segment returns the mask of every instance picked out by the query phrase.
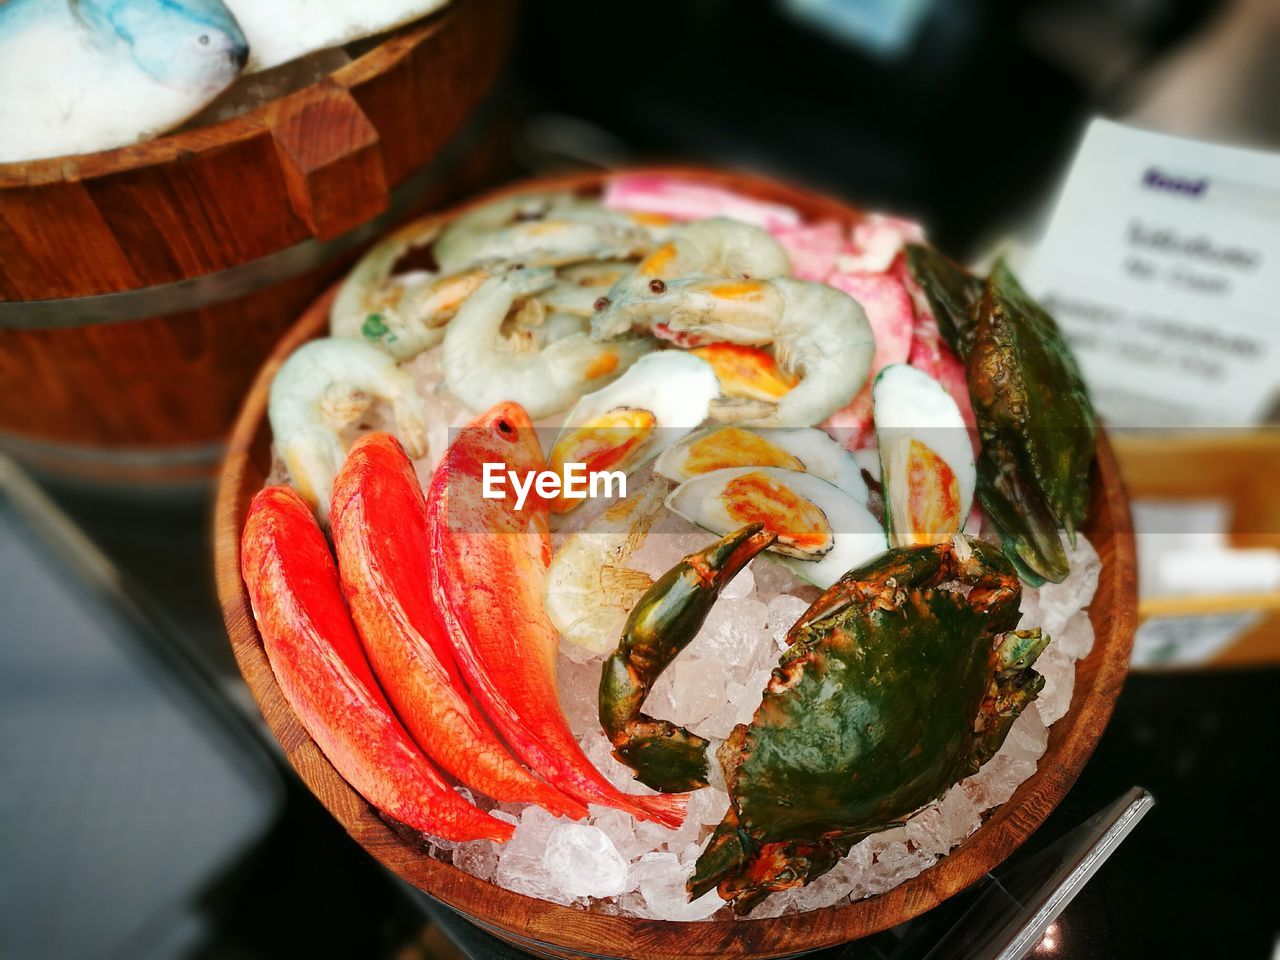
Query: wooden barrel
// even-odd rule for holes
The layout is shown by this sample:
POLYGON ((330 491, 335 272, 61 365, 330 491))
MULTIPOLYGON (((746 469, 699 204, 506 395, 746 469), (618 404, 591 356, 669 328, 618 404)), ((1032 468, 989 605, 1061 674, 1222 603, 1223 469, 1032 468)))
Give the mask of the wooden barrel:
POLYGON ((515 0, 457 0, 444 11, 398 31, 319 82, 225 122, 97 154, 0 165, 0 447, 43 474, 129 489, 207 483, 214 473, 232 418, 255 372, 296 315, 353 260, 362 246, 403 218, 491 182, 505 171, 506 152, 494 147, 494 89, 509 47, 515 0))
MULTIPOLYGON (((308 309, 273 352, 248 394, 233 432, 219 486, 214 523, 217 586, 224 619, 238 665, 265 718, 300 777, 357 842, 399 876, 511 945, 543 957, 652 960, 703 960, 730 957, 761 958, 791 956, 868 936, 915 917, 976 882, 1010 855, 1040 825, 1068 791, 1102 735, 1127 671, 1136 621, 1136 561, 1128 504, 1107 437, 1100 435, 1084 532, 1098 551, 1103 565, 1089 615, 1097 638, 1091 652, 1076 664, 1075 684, 1068 713, 1049 728, 1048 746, 1035 771, 1006 802, 990 812, 976 832, 926 871, 879 896, 813 911, 770 919, 667 922, 593 912, 534 899, 486 882, 424 853, 420 845, 390 828, 329 763, 288 705, 267 660, 240 575, 240 537, 252 496, 262 487, 271 465, 271 432, 266 413, 269 381, 292 350, 326 330, 330 296, 308 309)), ((831 219, 848 226, 860 218, 858 211, 835 200, 756 177, 691 169, 640 172, 668 173, 794 207, 809 220, 831 219)), ((524 182, 512 190, 599 190, 609 174, 594 173, 524 182)))

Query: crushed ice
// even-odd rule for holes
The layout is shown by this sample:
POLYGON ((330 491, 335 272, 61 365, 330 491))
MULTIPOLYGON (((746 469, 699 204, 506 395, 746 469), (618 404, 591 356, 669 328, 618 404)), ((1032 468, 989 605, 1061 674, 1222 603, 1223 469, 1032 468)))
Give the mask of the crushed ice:
MULTIPOLYGON (((728 796, 719 780, 713 752, 736 724, 749 722, 784 644, 787 630, 817 594, 783 567, 762 558, 743 571, 725 591, 696 638, 661 677, 645 705, 646 713, 683 725, 709 739, 713 785, 691 794, 686 822, 677 830, 635 820, 623 812, 594 805, 585 823, 553 817, 537 807, 509 808, 519 816, 515 838, 499 848, 485 841, 459 845, 451 852, 454 865, 514 891, 553 901, 652 919, 694 921, 730 915, 714 890, 690 904, 684 885, 711 831, 728 809, 728 796)), ((1074 687, 1075 661, 1091 650, 1094 636, 1086 610, 1096 588, 1100 565, 1096 552, 1082 537, 1068 550, 1073 572, 1065 583, 1023 588, 1021 627, 1042 626, 1053 638, 1036 665, 1046 680, 1044 690, 1013 726, 1001 750, 975 775, 961 782, 898 828, 876 834, 857 844, 834 869, 807 886, 769 896, 749 916, 759 918, 811 910, 882 893, 925 870, 980 827, 982 813, 1006 801, 1033 772, 1048 743, 1048 726, 1066 713, 1074 687)), ((586 660, 566 645, 559 662, 562 707, 588 758, 617 786, 631 793, 653 793, 632 779, 631 771, 613 758, 595 713, 601 659, 586 660)), ((707 536, 668 512, 633 556, 630 564, 656 577, 705 542, 707 536)))

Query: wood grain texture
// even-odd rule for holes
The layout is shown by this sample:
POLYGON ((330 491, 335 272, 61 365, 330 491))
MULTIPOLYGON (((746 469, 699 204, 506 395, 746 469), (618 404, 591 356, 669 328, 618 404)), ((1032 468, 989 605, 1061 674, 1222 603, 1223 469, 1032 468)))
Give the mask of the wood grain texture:
MULTIPOLYGON (((211 274, 274 254, 312 237, 331 239, 383 212, 389 192, 438 154, 494 89, 508 45, 515 0, 458 0, 443 12, 390 35, 369 52, 314 85, 224 123, 177 133, 143 144, 83 156, 0 165, 0 300, 54 300, 145 288, 211 274)), ((207 308, 119 323, 46 329, 0 329, 0 433, 22 440, 141 450, 219 441, 226 435, 245 390, 271 347, 301 311, 352 261, 353 253, 296 276, 207 308)), ((487 141, 421 198, 416 214, 505 176, 510 160, 487 141)))
MULTIPOLYGON (((250 498, 262 486, 269 463, 270 434, 265 415, 268 384, 284 358, 301 343, 323 332, 329 304, 328 296, 308 310, 273 353, 245 399, 222 471, 214 521, 218 592, 233 651, 249 687, 290 760, 310 789, 365 849, 399 875, 515 945, 549 956, 599 955, 642 958, 775 957, 858 939, 919 915, 978 880, 1012 853, 1043 821, 1070 788, 1105 728, 1126 673, 1136 618, 1135 556, 1127 501, 1106 436, 1101 437, 1092 481, 1089 518, 1084 530, 1103 558, 1103 570, 1090 614, 1098 638, 1091 653, 1077 664, 1076 683, 1069 713, 1051 727, 1048 748, 1036 772, 1009 801, 992 812, 979 831, 931 869, 883 895, 843 906, 773 919, 683 924, 601 915, 533 899, 497 887, 429 857, 397 836, 327 763, 284 702, 264 654, 240 578, 238 543, 250 498)), ((808 218, 855 222, 858 211, 831 199, 747 175, 680 169, 669 171, 796 207, 808 218)), ((604 175, 591 174, 547 179, 521 185, 520 189, 598 189, 604 175)))
POLYGON ((382 164, 379 133, 347 90, 330 83, 317 84, 317 94, 299 111, 290 111, 285 120, 272 128, 286 187, 294 209, 317 238, 332 239, 385 211, 389 197, 388 184, 382 164))
POLYGON ((327 237, 378 212, 377 200, 441 149, 495 84, 509 41, 515 0, 459 0, 440 13, 394 33, 374 49, 319 82, 227 121, 100 153, 0 165, 0 299, 33 300, 101 294, 211 273, 314 236, 327 237))

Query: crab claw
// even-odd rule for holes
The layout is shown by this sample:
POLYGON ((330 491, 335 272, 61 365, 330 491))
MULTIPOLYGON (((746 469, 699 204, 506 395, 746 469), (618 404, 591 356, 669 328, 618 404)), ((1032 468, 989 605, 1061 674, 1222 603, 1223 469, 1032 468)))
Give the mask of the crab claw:
POLYGON ((776 534, 756 523, 745 526, 687 557, 656 581, 637 603, 628 618, 619 645, 603 666, 599 697, 599 719, 613 746, 615 758, 635 770, 637 779, 656 790, 678 792, 707 786, 706 740, 667 721, 651 718, 640 710, 658 676, 698 633, 722 589, 750 560, 776 540, 776 534))

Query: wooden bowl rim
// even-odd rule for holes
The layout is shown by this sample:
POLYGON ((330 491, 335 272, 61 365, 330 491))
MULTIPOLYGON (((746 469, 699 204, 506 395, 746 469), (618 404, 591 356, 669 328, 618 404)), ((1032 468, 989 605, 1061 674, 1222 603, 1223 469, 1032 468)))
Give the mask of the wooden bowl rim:
POLYGON ((25 187, 94 178, 174 162, 188 155, 242 142, 271 129, 275 117, 296 115, 311 101, 321 99, 325 86, 352 87, 393 69, 422 42, 443 29, 469 0, 453 1, 419 19, 388 31, 381 42, 356 58, 299 89, 220 122, 174 131, 132 144, 86 153, 0 163, 0 188, 25 187))
MULTIPOLYGON (((1101 518, 1109 522, 1111 558, 1100 573, 1099 594, 1109 592, 1113 600, 1107 611, 1090 611, 1097 635, 1090 656, 1079 662, 1070 711, 1053 725, 1069 724, 1061 741, 1042 756, 1034 774, 1005 802, 989 813, 978 830, 929 869, 881 895, 838 906, 768 919, 677 922, 599 914, 520 895, 432 858, 396 834, 328 763, 287 706, 270 670, 239 573, 239 537, 251 491, 245 489, 251 449, 270 431, 265 418, 267 388, 279 365, 298 346, 323 330, 333 289, 310 308, 287 333, 258 374, 234 427, 218 488, 214 526, 218 594, 236 659, 259 707, 303 780, 359 844, 398 875, 496 934, 512 938, 533 949, 568 950, 610 956, 706 957, 727 955, 782 956, 830 946, 873 934, 922 914, 967 887, 1004 861, 1044 820, 1071 787, 1104 730, 1126 675, 1136 621, 1136 564, 1129 508, 1106 433, 1100 433, 1087 533, 1101 518), (1089 693, 1081 699, 1079 665, 1100 657, 1089 693)), ((612 177, 627 174, 671 175, 728 187, 758 197, 799 206, 807 221, 831 214, 852 222, 860 212, 841 201, 754 175, 682 166, 648 167, 534 178, 488 193, 462 206, 426 219, 449 220, 467 208, 500 195, 546 189, 596 190, 612 177)))

